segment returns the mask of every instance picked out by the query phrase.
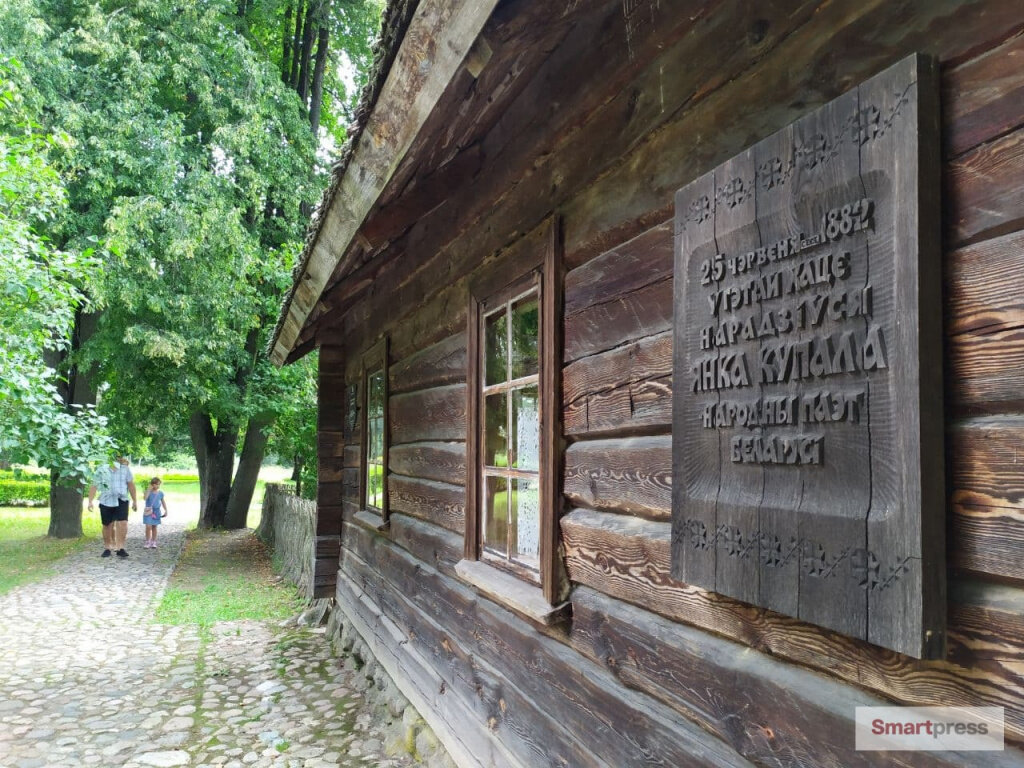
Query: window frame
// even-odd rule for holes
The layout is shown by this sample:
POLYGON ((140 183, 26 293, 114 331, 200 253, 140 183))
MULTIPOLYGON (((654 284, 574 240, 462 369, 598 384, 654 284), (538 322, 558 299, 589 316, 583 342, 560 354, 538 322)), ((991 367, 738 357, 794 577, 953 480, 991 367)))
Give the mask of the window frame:
MULTIPOLYGON (((481 452, 478 476, 481 485, 477 497, 478 524, 477 529, 479 560, 540 586, 542 582, 539 551, 537 569, 512 559, 488 551, 484 544, 483 517, 486 511, 481 494, 486 493, 486 477, 503 477, 510 483, 514 480, 536 478, 539 486, 544 465, 542 456, 538 456, 538 468, 536 472, 529 470, 517 470, 507 467, 503 470, 485 463, 481 452)), ((484 371, 486 364, 486 322, 489 315, 502 310, 508 313, 518 301, 531 296, 536 296, 539 312, 542 295, 542 277, 539 269, 533 269, 497 293, 480 302, 480 321, 479 332, 481 341, 480 354, 477 361, 480 371, 484 371)), ((517 389, 526 381, 534 382, 538 390, 538 416, 543 423, 542 403, 539 396, 543 383, 540 372, 542 335, 539 323, 538 332, 538 373, 514 379, 507 379, 497 384, 488 385, 482 376, 479 384, 477 401, 478 437, 482 449, 486 449, 486 398, 499 392, 508 394, 517 389)), ((511 424, 512 412, 510 407, 506 414, 507 423, 511 424)), ((510 532, 514 524, 509 519, 508 525, 510 532)), ((506 491, 511 498, 511 484, 506 491)), ((539 434, 539 443, 543 443, 543 437, 539 434)), ((539 514, 543 521, 543 510, 539 514)))
POLYGON ((367 351, 362 358, 360 372, 360 431, 359 506, 360 512, 380 518, 380 528, 388 526, 390 517, 388 480, 389 468, 390 429, 389 406, 390 393, 388 364, 389 360, 389 337, 384 337, 367 351), (382 440, 383 444, 382 459, 382 505, 378 508, 368 504, 368 476, 370 442, 369 427, 369 377, 379 372, 383 374, 383 421, 382 440))
POLYGON ((530 617, 544 623, 554 621, 551 608, 564 600, 568 590, 558 537, 558 521, 563 509, 561 484, 563 453, 561 398, 563 275, 558 221, 552 221, 543 235, 543 243, 532 258, 510 259, 519 269, 506 280, 507 272, 470 288, 467 335, 467 455, 464 557, 459 573, 501 602, 509 589, 503 577, 490 578, 486 574, 492 568, 500 574, 512 574, 526 587, 539 591, 538 600, 549 608, 530 617), (486 556, 482 545, 484 474, 484 364, 485 316, 499 307, 530 291, 537 288, 539 313, 538 349, 539 367, 537 379, 540 423, 539 448, 539 477, 540 535, 537 571, 515 562, 486 556))

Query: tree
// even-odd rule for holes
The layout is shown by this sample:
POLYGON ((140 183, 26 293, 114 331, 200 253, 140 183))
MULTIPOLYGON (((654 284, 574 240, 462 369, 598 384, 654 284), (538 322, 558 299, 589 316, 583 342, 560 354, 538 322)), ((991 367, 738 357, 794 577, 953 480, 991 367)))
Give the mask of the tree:
MULTIPOLYGON (((100 107, 104 114, 125 115, 148 128, 146 141, 163 145, 159 182, 118 197, 104 220, 109 254, 102 288, 103 316, 86 352, 110 388, 100 404, 126 434, 137 440, 188 425, 199 468, 203 526, 242 527, 267 441, 267 431, 287 398, 284 383, 289 377, 271 366, 263 353, 305 224, 299 206, 317 187, 314 146, 295 98, 279 81, 275 70, 228 26, 230 5, 199 2, 171 8, 160 2, 143 2, 103 20, 104 34, 68 51, 85 74, 96 77, 90 93, 114 80, 119 96, 100 107), (237 475, 233 476, 235 454, 242 448, 237 475)), ((115 174, 112 168, 91 163, 82 176, 92 182, 115 174)), ((127 148, 109 144, 104 151, 129 154, 127 148)), ((80 28, 88 28, 92 18, 80 18, 80 28)))
MULTIPOLYGON (((0 455, 18 462, 36 461, 78 488, 89 474, 91 463, 105 458, 113 448, 102 419, 91 407, 68 411, 61 390, 74 385, 74 375, 59 377, 57 367, 61 353, 71 347, 72 333, 87 307, 86 293, 97 265, 89 249, 79 253, 55 249, 43 233, 65 206, 65 193, 61 178, 48 159, 52 150, 69 141, 66 136, 43 133, 29 114, 38 108, 40 98, 18 60, 0 59, 0 383, 0 455)), ((76 516, 51 521, 50 534, 62 537, 81 536, 81 505, 76 516)))
MULTIPOLYGON (((188 431, 199 466, 203 525, 243 526, 271 425, 293 405, 299 374, 311 376, 307 367, 278 371, 263 353, 298 252, 306 219, 302 204, 318 195, 330 157, 317 154, 309 113, 316 86, 319 55, 307 62, 308 92, 303 96, 280 80, 280 26, 286 5, 276 0, 205 0, 69 3, 52 0, 10 0, 0 11, 0 49, 42 40, 25 51, 38 75, 49 124, 74 137, 61 160, 69 170, 66 214, 50 223, 49 235, 63 250, 74 251, 99 240, 103 259, 89 297, 101 312, 94 334, 68 355, 68 370, 92 371, 101 388, 99 402, 121 445, 162 446, 188 431), (239 470, 232 481, 234 457, 241 445, 239 470)), ((342 87, 323 98, 318 111, 332 138, 343 137, 342 87)), ((341 29, 337 8, 376 7, 374 2, 321 3, 312 18, 330 30, 341 29)), ((323 91, 340 81, 324 37, 321 80, 323 91)))
POLYGON ((269 450, 281 458, 291 462, 293 472, 291 478, 295 484, 296 494, 304 498, 315 498, 317 475, 317 424, 318 412, 317 385, 318 355, 314 352, 290 366, 295 376, 295 383, 289 389, 288 407, 280 413, 271 430, 269 450))
POLYGON ((330 148, 340 147, 344 142, 348 124, 352 122, 356 101, 372 64, 373 54, 371 45, 378 30, 383 6, 383 0, 238 0, 238 14, 246 33, 277 66, 282 82, 297 93, 307 114, 312 132, 319 142, 330 148))

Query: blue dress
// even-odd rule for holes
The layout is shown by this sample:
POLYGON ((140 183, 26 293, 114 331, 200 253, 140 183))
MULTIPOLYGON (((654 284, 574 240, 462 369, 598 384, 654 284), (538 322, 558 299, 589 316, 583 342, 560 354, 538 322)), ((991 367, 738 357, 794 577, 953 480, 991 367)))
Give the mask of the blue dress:
POLYGON ((164 492, 159 490, 155 492, 147 492, 145 499, 145 506, 143 519, 143 523, 147 525, 159 525, 161 522, 161 503, 164 497, 164 492))

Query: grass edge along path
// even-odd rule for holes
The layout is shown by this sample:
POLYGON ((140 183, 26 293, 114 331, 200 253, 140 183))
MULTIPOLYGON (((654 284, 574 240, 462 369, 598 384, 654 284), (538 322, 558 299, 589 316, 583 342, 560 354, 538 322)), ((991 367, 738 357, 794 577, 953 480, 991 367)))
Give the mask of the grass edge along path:
POLYGON ((101 526, 98 512, 82 512, 83 537, 63 540, 47 537, 50 519, 49 507, 0 507, 0 596, 19 586, 46 579, 55 573, 57 564, 63 559, 98 541, 101 537, 101 526))
POLYGON ((154 622, 169 625, 194 625, 208 627, 219 621, 258 620, 282 620, 293 616, 302 609, 305 603, 298 590, 275 575, 269 551, 250 528, 234 531, 202 529, 194 529, 186 532, 185 546, 155 612, 154 622))

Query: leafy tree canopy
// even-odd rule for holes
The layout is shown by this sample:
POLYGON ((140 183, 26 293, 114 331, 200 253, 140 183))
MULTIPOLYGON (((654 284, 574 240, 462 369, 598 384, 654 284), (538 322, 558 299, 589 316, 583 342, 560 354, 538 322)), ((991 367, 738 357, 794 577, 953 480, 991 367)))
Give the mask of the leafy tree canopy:
POLYGON ((263 353, 299 250, 310 203, 318 198, 329 158, 318 157, 315 138, 318 121, 339 144, 354 83, 339 64, 345 57, 357 66, 369 59, 369 38, 379 19, 380 0, 305 0, 301 2, 202 0, 112 2, 108 0, 8 0, 0 10, 0 50, 17 50, 35 77, 44 124, 73 138, 48 149, 66 173, 66 204, 60 214, 47 216, 45 230, 61 253, 85 253, 99 241, 100 263, 88 263, 89 282, 62 281, 75 287, 76 308, 87 294, 101 314, 97 332, 70 361, 98 370, 101 411, 108 415, 121 443, 138 447, 178 445, 189 428, 200 466, 205 523, 222 521, 227 492, 206 483, 215 474, 230 485, 234 451, 240 438, 263 435, 252 444, 260 456, 273 420, 294 409, 295 392, 309 389, 310 366, 274 369, 263 353), (300 13, 311 25, 300 27, 302 56, 296 57, 294 21, 300 13), (331 34, 338 54, 328 58, 331 34), (207 520, 208 505, 219 506, 207 520))
POLYGON ((54 354, 69 347, 75 312, 83 307, 97 267, 90 248, 81 252, 56 250, 42 232, 59 216, 66 202, 62 181, 49 156, 70 141, 66 135, 48 134, 39 129, 31 113, 41 102, 30 78, 16 59, 0 59, 0 383, 0 456, 19 462, 34 461, 59 470, 64 476, 86 478, 90 462, 104 458, 113 447, 105 432, 105 421, 89 407, 69 413, 57 391, 57 373, 49 364, 54 354))

